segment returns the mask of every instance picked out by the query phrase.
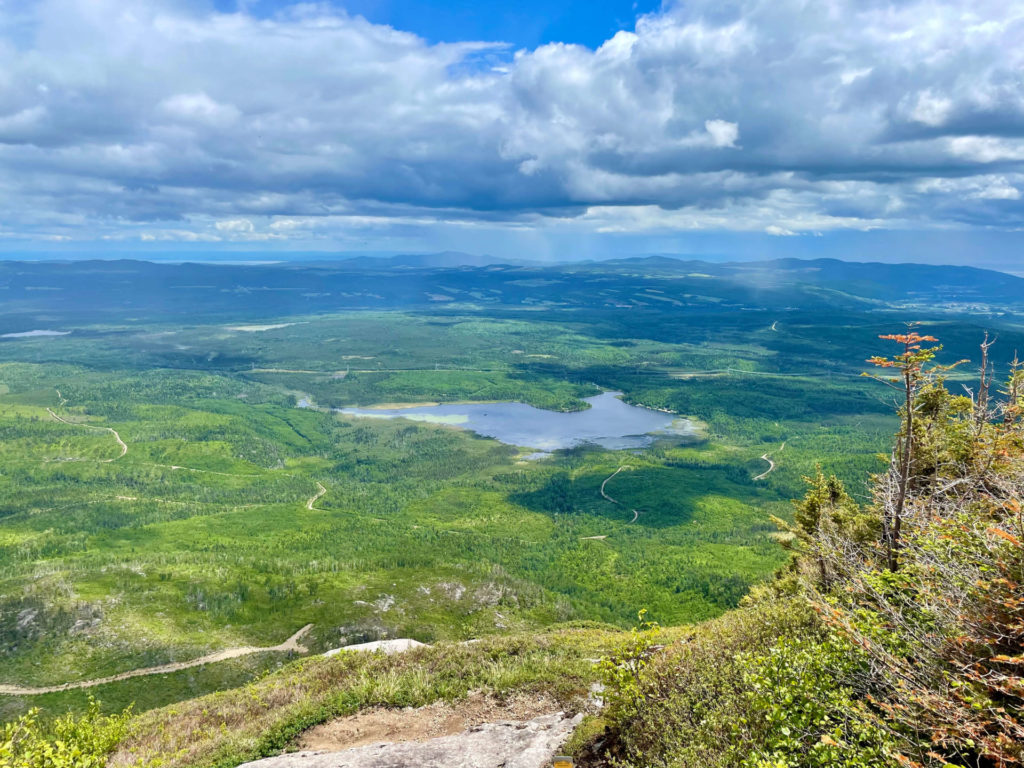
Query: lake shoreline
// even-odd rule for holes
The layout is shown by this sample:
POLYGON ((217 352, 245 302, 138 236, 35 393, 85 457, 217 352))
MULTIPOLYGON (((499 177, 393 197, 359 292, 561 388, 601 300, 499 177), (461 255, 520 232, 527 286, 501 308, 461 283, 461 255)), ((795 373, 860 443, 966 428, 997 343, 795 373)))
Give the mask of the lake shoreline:
POLYGON ((619 391, 607 391, 585 399, 586 409, 568 412, 550 411, 525 403, 510 401, 478 401, 466 403, 394 404, 389 408, 382 404, 365 407, 333 408, 333 412, 352 417, 392 419, 396 418, 464 429, 509 445, 547 452, 592 444, 611 450, 644 449, 660 438, 695 437, 699 430, 695 423, 676 414, 626 403, 619 391))

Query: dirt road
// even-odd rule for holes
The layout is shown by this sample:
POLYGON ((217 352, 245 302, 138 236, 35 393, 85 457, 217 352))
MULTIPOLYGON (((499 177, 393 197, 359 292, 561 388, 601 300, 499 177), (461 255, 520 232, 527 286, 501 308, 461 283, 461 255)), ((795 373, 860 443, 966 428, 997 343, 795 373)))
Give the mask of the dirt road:
POLYGON ((761 459, 768 462, 769 466, 768 470, 761 474, 753 478, 754 481, 762 480, 768 476, 775 468, 775 464, 772 459, 769 458, 769 454, 767 453, 761 456, 761 459))
MULTIPOLYGON (((769 468, 763 473, 753 478, 754 481, 758 481, 766 478, 776 467, 775 463, 770 457, 769 452, 762 455, 761 459, 768 462, 769 468)), ((786 443, 784 442, 779 449, 780 453, 785 447, 786 443)))
POLYGON ((57 421, 68 425, 82 427, 90 429, 109 431, 114 437, 121 449, 119 456, 110 459, 100 460, 103 463, 109 463, 125 456, 128 451, 128 447, 117 431, 111 428, 69 421, 59 416, 51 409, 47 406, 46 411, 57 421))
POLYGON ((621 466, 607 478, 602 483, 600 487, 600 495, 607 500, 613 503, 617 504, 621 503, 609 496, 605 491, 606 484, 625 469, 629 468, 628 464, 621 466))
POLYGON ((318 480, 316 483, 319 491, 306 502, 306 509, 312 511, 314 508, 314 503, 328 491, 318 480))
POLYGON ((246 646, 227 649, 184 662, 178 662, 133 670, 98 679, 50 686, 32 687, 0 684, 0 695, 12 695, 16 696, 37 695, 58 692, 67 690, 87 688, 141 676, 165 674, 189 668, 263 652, 284 652, 293 651, 301 653, 308 650, 298 642, 314 626, 309 623, 279 645, 271 647, 254 647, 246 646))
MULTIPOLYGON (((605 499, 617 505, 621 505, 621 503, 607 494, 605 490, 607 483, 625 469, 630 469, 632 468, 628 465, 621 466, 607 478, 602 483, 600 487, 600 495, 605 499)), ((639 516, 640 512, 633 508, 633 517, 630 523, 635 523, 639 516)))

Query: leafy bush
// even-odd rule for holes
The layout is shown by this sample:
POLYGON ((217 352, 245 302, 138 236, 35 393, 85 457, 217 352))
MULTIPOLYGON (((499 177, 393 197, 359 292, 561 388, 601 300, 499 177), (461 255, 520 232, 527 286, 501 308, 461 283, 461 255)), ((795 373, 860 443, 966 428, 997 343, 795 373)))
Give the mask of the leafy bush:
POLYGON ((970 397, 949 394, 941 377, 950 366, 927 367, 908 358, 919 339, 910 334, 895 339, 911 347, 890 366, 910 370, 897 447, 888 471, 876 478, 873 502, 866 510, 882 522, 878 538, 858 541, 835 527, 820 526, 810 538, 804 564, 805 587, 835 637, 842 638, 868 660, 861 682, 863 697, 899 740, 904 760, 924 765, 1016 765, 1024 761, 1024 605, 1020 586, 1024 581, 1024 531, 1020 501, 1024 494, 1024 372, 1015 366, 1002 399, 990 398, 991 379, 985 362, 989 343, 982 344, 982 378, 970 397))
POLYGON ((864 660, 850 645, 836 638, 828 638, 819 642, 787 638, 760 654, 742 654, 738 660, 744 672, 748 710, 743 726, 750 730, 751 751, 742 761, 743 768, 856 768, 897 764, 897 746, 878 719, 857 696, 850 682, 862 676, 864 660))
POLYGON ((641 696, 642 674, 656 651, 662 648, 655 643, 661 629, 656 622, 646 620, 646 610, 642 609, 638 614, 639 626, 633 628, 628 637, 613 654, 602 658, 599 664, 604 686, 604 697, 608 707, 610 717, 623 716, 630 710, 641 696))
POLYGON ((91 699, 88 711, 79 717, 69 714, 48 724, 40 722, 37 709, 31 710, 17 720, 4 725, 0 733, 0 765, 4 768, 101 768, 107 763, 107 757, 127 734, 131 716, 130 709, 118 715, 105 716, 100 714, 100 704, 91 699))
MULTIPOLYGON (((757 729, 763 730, 749 692, 750 664, 743 659, 766 655, 779 637, 817 638, 821 630, 815 615, 803 599, 770 601, 738 609, 718 619, 693 627, 689 634, 645 661, 634 684, 631 674, 622 674, 623 683, 611 691, 607 733, 597 738, 591 752, 603 755, 592 762, 640 768, 687 766, 715 767, 738 766, 751 751, 757 729)), ((646 652, 643 631, 626 645, 646 652)))

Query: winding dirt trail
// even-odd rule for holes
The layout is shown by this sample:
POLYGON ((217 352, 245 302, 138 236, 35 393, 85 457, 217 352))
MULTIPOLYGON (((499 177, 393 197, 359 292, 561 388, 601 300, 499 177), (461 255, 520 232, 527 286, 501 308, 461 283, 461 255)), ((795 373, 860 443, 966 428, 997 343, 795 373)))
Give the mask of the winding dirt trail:
POLYGON ((255 653, 268 652, 284 652, 293 651, 301 653, 306 652, 307 648, 298 642, 314 625, 307 624, 282 643, 272 647, 256 647, 246 646, 227 649, 184 662, 178 662, 133 670, 102 678, 92 680, 39 687, 28 687, 0 684, 0 695, 11 695, 15 696, 38 695, 76 689, 88 688, 136 677, 170 673, 202 665, 231 659, 255 653))
POLYGON ((775 464, 772 459, 769 458, 769 454, 766 453, 761 456, 761 460, 767 461, 769 465, 769 469, 763 473, 753 478, 754 481, 762 480, 768 476, 775 468, 775 464))
MULTIPOLYGON (((46 411, 57 421, 68 425, 82 427, 90 429, 107 431, 111 433, 114 437, 121 449, 119 456, 109 459, 100 460, 101 463, 110 463, 125 456, 128 451, 128 446, 122 439, 118 432, 112 428, 98 426, 82 423, 69 421, 59 416, 51 409, 47 406, 46 411)), ((61 397, 62 402, 65 402, 61 397)))
MULTIPOLYGON (((621 506, 621 502, 613 498, 607 494, 605 488, 608 482, 616 476, 622 471, 626 469, 632 469, 631 465, 624 465, 620 467, 603 481, 600 487, 600 495, 605 499, 617 505, 621 506)), ((633 517, 630 523, 635 523, 639 516, 640 512, 633 508, 633 517)))
POLYGON ((607 483, 619 474, 622 470, 629 468, 627 464, 620 467, 603 481, 600 487, 600 495, 607 500, 616 504, 620 504, 620 502, 608 495, 605 490, 607 483))
POLYGON ((314 503, 326 493, 327 489, 317 480, 316 484, 318 488, 318 492, 306 501, 306 509, 312 511, 314 508, 314 503))
POLYGON ((147 462, 145 465, 167 468, 174 470, 183 470, 191 472, 210 474, 231 477, 261 477, 262 475, 258 474, 230 473, 204 469, 195 468, 177 465, 170 465, 147 462))
MULTIPOLYGON (((766 453, 762 455, 761 459, 768 462, 769 468, 763 473, 753 478, 754 481, 758 481, 764 479, 776 468, 776 464, 770 457, 770 453, 766 453)), ((785 447, 786 443, 784 442, 779 449, 780 453, 785 447)))

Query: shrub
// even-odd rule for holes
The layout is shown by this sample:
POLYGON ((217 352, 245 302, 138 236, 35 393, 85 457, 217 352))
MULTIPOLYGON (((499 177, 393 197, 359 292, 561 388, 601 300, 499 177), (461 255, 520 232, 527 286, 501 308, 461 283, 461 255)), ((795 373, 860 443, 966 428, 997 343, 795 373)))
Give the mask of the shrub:
POLYGON ((1024 763, 1024 598, 1024 531, 1020 500, 1024 495, 1024 373, 1015 365, 1001 400, 989 396, 988 340, 982 346, 982 378, 970 398, 948 393, 941 375, 949 366, 914 370, 917 386, 908 390, 897 445, 888 471, 875 478, 873 503, 866 510, 882 522, 879 537, 859 541, 835 528, 819 527, 809 541, 804 566, 805 588, 834 636, 845 641, 869 662, 862 683, 863 698, 900 741, 904 760, 922 765, 960 764, 1006 766, 1024 763))
POLYGON ((743 768, 856 768, 897 764, 898 746, 872 711, 857 696, 856 681, 864 677, 864 659, 850 645, 834 636, 820 641, 787 637, 762 654, 742 654, 737 661, 743 670, 749 720, 742 723, 750 732, 750 751, 742 760, 743 768))
POLYGON ((744 653, 752 658, 766 653, 780 637, 817 637, 822 630, 805 600, 798 598, 747 606, 693 628, 687 636, 650 658, 639 674, 638 683, 621 689, 632 694, 609 707, 607 732, 598 740, 606 764, 644 768, 679 766, 722 767, 739 766, 752 749, 757 721, 756 704, 750 697, 744 653))
POLYGON ((31 710, 17 720, 4 725, 0 733, 0 767, 5 768, 102 768, 106 763, 107 757, 127 734, 131 716, 130 709, 118 715, 105 716, 100 714, 99 704, 91 699, 87 712, 79 717, 69 714, 48 724, 41 722, 36 709, 31 710))

